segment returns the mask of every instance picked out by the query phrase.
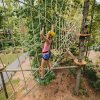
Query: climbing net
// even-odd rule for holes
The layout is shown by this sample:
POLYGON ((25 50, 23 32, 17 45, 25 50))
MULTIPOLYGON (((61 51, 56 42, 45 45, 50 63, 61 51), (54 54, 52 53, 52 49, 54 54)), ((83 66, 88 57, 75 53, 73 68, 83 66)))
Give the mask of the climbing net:
MULTIPOLYGON (((57 35, 56 34, 55 42, 52 47, 54 49, 59 51, 60 53, 58 58, 62 57, 61 56, 61 54, 65 51, 63 51, 64 49, 69 50, 70 50, 71 46, 77 42, 78 42, 78 37, 76 36, 79 31, 80 31, 82 16, 82 9, 80 4, 79 4, 76 6, 75 6, 73 1, 71 0, 63 0, 61 6, 59 1, 58 3, 58 0, 51 0, 49 4, 50 7, 48 7, 47 2, 47 0, 46 0, 43 2, 35 2, 35 4, 32 3, 31 0, 27 3, 26 0, 16 0, 16 2, 15 2, 11 0, 12 4, 14 5, 16 9, 22 10, 23 8, 23 12, 25 9, 22 7, 27 6, 26 15, 30 14, 30 17, 25 18, 29 21, 31 21, 31 26, 25 26, 26 22, 24 20, 26 19, 22 16, 17 16, 17 18, 15 19, 20 20, 17 22, 19 22, 18 26, 18 30, 17 32, 21 33, 21 32, 25 34, 23 38, 22 39, 20 38, 22 48, 26 47, 30 48, 35 49, 35 54, 33 58, 36 63, 36 66, 39 70, 40 63, 39 63, 41 59, 40 60, 40 55, 38 55, 38 51, 37 48, 41 47, 42 43, 39 40, 39 33, 41 29, 41 20, 46 24, 46 28, 45 33, 46 33, 49 31, 48 28, 51 22, 51 20, 54 20, 56 28, 55 31, 57 35), (24 40, 24 38, 27 39, 27 36, 30 34, 27 34, 28 30, 28 27, 31 27, 31 34, 32 38, 31 39, 32 43, 31 44, 27 43, 31 41, 24 40), (33 17, 33 12, 37 12, 35 13, 38 14, 36 21, 33 17), (47 13, 48 9, 50 12, 50 14, 47 13), (74 7, 77 10, 73 11, 74 7), (67 9, 69 10, 64 11, 62 10, 67 9), (39 23, 37 24, 35 24, 35 21, 39 23), (37 45, 37 40, 39 41, 37 45), (43 7, 43 9, 40 8, 43 7), (63 7, 66 6, 65 8, 63 7), (55 2, 55 6, 54 4, 55 2), (38 4, 38 8, 37 6, 38 4), (48 17, 49 16, 51 17, 48 17)), ((23 76, 27 93, 33 89, 27 90, 27 82, 25 78, 24 71, 26 71, 22 69, 20 58, 18 54, 17 55, 18 61, 20 69, 21 70, 7 70, 6 67, 3 71, 6 75, 6 76, 10 83, 12 87, 13 91, 13 93, 9 98, 7 97, 9 99, 14 95, 15 95, 16 90, 13 85, 11 81, 11 75, 8 74, 11 72, 21 71, 23 76)), ((10 41, 12 41, 14 45, 13 49, 14 48, 16 48, 16 42, 14 37, 12 33, 11 36, 10 41)), ((32 72, 33 75, 34 74, 38 71, 33 68, 32 62, 31 59, 29 59, 30 61, 31 68, 30 72, 31 71, 35 70, 34 73, 32 72)), ((5 0, 2 0, 2 6, 4 7, 4 11, 6 11, 7 10, 5 0)), ((1 56, 0 59, 1 64, 2 62, 3 67, 5 66, 3 62, 1 56)), ((3 47, 3 43, 5 40, 1 39, 0 41, 2 44, 3 47)), ((27 56, 30 58, 29 54, 31 53, 27 52, 27 56)), ((8 24, 10 23, 9 20, 8 16, 7 18, 8 24)), ((13 23, 13 27, 17 26, 16 25, 16 23, 13 23)), ((55 62, 55 63, 59 61, 58 59, 55 62)), ((48 72, 44 75, 46 76, 48 73, 48 72)), ((7 40, 6 41, 9 41, 9 39, 5 39, 7 40)), ((4 12, 5 14, 7 13, 5 12, 4 12)), ((27 71, 29 71, 28 69, 27 71)), ((34 65, 35 67, 35 64, 34 65)), ((54 67, 54 64, 53 65, 54 67)))

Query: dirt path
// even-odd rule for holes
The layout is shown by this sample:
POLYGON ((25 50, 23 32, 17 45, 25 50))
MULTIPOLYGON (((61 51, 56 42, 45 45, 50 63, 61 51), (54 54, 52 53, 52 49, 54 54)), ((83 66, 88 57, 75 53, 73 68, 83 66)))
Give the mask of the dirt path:
MULTIPOLYGON (((23 62, 21 66, 23 70, 27 69, 31 69, 29 58, 28 58, 24 61, 23 62)), ((13 79, 15 79, 20 78, 18 79, 23 80, 23 77, 22 72, 18 71, 20 72, 18 72, 14 75, 13 79)), ((30 71, 26 71, 24 72, 23 72, 26 79, 28 79, 30 77, 31 73, 30 71)), ((22 69, 20 67, 17 69, 22 69)))
POLYGON ((89 60, 90 58, 95 65, 97 63, 95 62, 100 62, 100 52, 96 51, 97 52, 93 51, 90 51, 89 58, 89 60))
MULTIPOLYGON (((17 72, 16 72, 12 79, 13 80, 19 80, 19 82, 17 86, 13 88, 15 88, 15 91, 17 88, 16 97, 19 97, 26 93, 26 87, 28 89, 32 88, 33 84, 29 85, 29 81, 32 80, 33 80, 32 72, 28 71, 23 71, 23 74, 21 71, 17 72), (24 74, 25 79, 24 81, 23 75, 24 74), (25 83, 26 81, 26 85, 25 83), (19 92, 20 90, 20 94, 19 92)), ((31 69, 29 58, 27 58, 22 64, 21 66, 23 70, 27 69, 31 69)), ((19 69, 21 69, 20 66, 19 69)))
MULTIPOLYGON (((73 92, 75 85, 75 79, 76 81, 75 77, 70 74, 68 70, 63 70, 55 72, 56 74, 56 79, 49 84, 50 85, 44 86, 40 86, 37 82, 36 84, 34 88, 33 88, 31 92, 30 92, 24 97, 20 99, 23 100, 100 100, 100 96, 99 93, 97 94, 92 90, 94 89, 91 89, 85 79, 84 78, 85 82, 84 81, 83 84, 82 84, 84 88, 84 90, 85 88, 88 94, 88 96, 81 95, 79 96, 75 96, 73 93, 73 92)), ((34 84, 34 80, 30 80, 32 81, 29 81, 29 85, 30 85, 34 84)))

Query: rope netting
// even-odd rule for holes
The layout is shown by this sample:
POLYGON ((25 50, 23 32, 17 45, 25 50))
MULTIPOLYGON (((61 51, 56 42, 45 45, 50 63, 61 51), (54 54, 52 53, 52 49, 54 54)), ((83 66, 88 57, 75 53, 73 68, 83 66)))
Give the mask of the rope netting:
MULTIPOLYGON (((58 57, 59 58, 60 58, 64 55, 61 54, 64 52, 66 52, 62 50, 70 51, 71 46, 78 42, 79 38, 77 37, 77 33, 79 33, 81 25, 82 15, 82 8, 80 4, 79 4, 75 6, 72 0, 66 0, 68 1, 63 0, 61 5, 57 0, 56 1, 56 4, 55 1, 55 0, 51 0, 49 6, 51 7, 48 7, 47 2, 47 0, 44 1, 46 2, 39 2, 35 3, 36 7, 34 5, 32 1, 30 0, 29 1, 23 0, 16 0, 16 2, 12 0, 11 0, 10 4, 16 7, 11 9, 14 10, 25 10, 24 7, 26 7, 27 8, 25 13, 27 14, 25 15, 31 15, 26 17, 24 17, 20 14, 19 16, 16 16, 16 21, 13 21, 13 29, 16 25, 16 23, 14 22, 18 21, 18 26, 15 32, 21 33, 19 35, 19 40, 21 44, 21 48, 25 49, 27 46, 27 57, 29 57, 31 69, 32 75, 33 75, 40 69, 41 53, 41 48, 43 43, 41 42, 39 38, 40 38, 39 34, 41 30, 41 21, 46 24, 45 27, 46 28, 45 33, 47 33, 48 32, 50 28, 50 24, 52 20, 56 23, 55 24, 56 30, 55 28, 56 35, 55 42, 52 46, 52 49, 55 51, 60 53, 58 57), (31 60, 30 55, 29 48, 34 49, 35 53, 33 59, 33 60, 31 60), (29 38, 27 38, 29 34, 28 33, 28 28, 31 27, 31 30, 30 30, 32 34, 31 33, 32 38, 29 37, 29 38), (36 21, 33 17, 33 12, 36 12, 36 16, 37 18, 36 21), (31 26, 26 26, 27 22, 31 21, 31 26), (73 9, 76 8, 75 12, 74 10, 74 15, 72 15, 73 13, 73 9), (49 14, 47 13, 48 9, 51 13, 49 14), (28 39, 31 38, 30 39, 32 42, 29 44, 30 41, 28 39), (67 9, 65 12, 62 10, 67 9), (35 64, 31 64, 34 63, 31 61, 34 61, 35 64), (35 68, 38 68, 36 71, 35 68), (38 24, 34 23, 37 22, 38 24), (55 3, 55 5, 53 4, 55 3), (37 6, 38 4, 38 8, 37 6), (38 17, 37 15, 38 13, 38 17), (34 70, 34 74, 33 72, 34 70), (44 8, 41 8, 42 7, 44 8)), ((35 85, 29 90, 27 90, 27 81, 25 78, 25 76, 23 68, 22 69, 20 58, 18 53, 16 53, 17 58, 19 63, 20 70, 22 73, 27 93, 32 90, 35 85)), ((10 99, 14 94, 14 97, 16 97, 15 92, 16 94, 17 89, 15 89, 13 85, 11 80, 11 76, 9 76, 10 71, 14 72, 12 71, 14 70, 10 70, 9 69, 7 73, 6 67, 3 71, 5 73, 6 73, 8 79, 12 87, 13 90, 13 94, 6 100, 10 100, 10 99)), ((12 37, 5 42, 12 41, 13 45, 13 49, 17 49, 16 42, 14 35, 16 33, 14 33, 10 35, 12 37)), ((4 9, 5 12, 3 13, 7 14, 7 6, 5 2, 5 0, 2 0, 2 5, 4 9)), ((2 44, 2 48, 4 45, 5 39, 1 39, 0 41, 2 44)), ((54 61, 52 66, 54 67, 56 62, 58 64, 59 60, 60 59, 56 59, 58 60, 54 61)), ((1 57, 0 58, 0 62, 3 66, 4 68, 4 64, 1 57)), ((10 18, 6 17, 7 22, 9 23, 9 19, 10 18)), ((47 75, 49 71, 47 71, 45 75, 45 76, 47 75)), ((19 70, 15 70, 14 69, 15 72, 19 70)), ((6 57, 6 54, 5 55, 6 57)), ((31 81, 31 78, 30 79, 31 81)))

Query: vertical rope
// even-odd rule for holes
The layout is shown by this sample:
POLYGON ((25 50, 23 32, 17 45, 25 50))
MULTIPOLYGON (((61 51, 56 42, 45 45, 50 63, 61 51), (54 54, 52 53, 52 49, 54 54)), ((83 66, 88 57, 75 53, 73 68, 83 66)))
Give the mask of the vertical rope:
MULTIPOLYGON (((55 32, 56 32, 56 50, 58 46, 57 36, 57 28, 55 32)), ((58 9, 58 4, 57 0, 56 1, 56 13, 58 9)), ((57 25, 57 15, 56 17, 56 27, 57 25)))
MULTIPOLYGON (((40 1, 39 3, 39 25, 41 25, 40 19, 41 21, 40 9, 40 1)), ((39 33, 41 30, 41 26, 39 30, 40 30, 39 33)))
MULTIPOLYGON (((54 17, 53 6, 53 0, 51 0, 51 9, 50 7, 51 11, 51 21, 54 21, 54 17)), ((53 43, 51 48, 54 49, 54 45, 55 46, 53 43)))
POLYGON ((46 31, 47 34, 47 28, 46 17, 47 17, 46 14, 46 8, 47 4, 46 6, 46 0, 45 1, 45 23, 46 27, 45 25, 46 31))
POLYGON ((34 28, 33 19, 33 13, 32 8, 33 6, 31 0, 29 0, 29 2, 31 6, 30 6, 31 18, 32 22, 32 26, 33 38, 35 44, 35 39, 34 34, 35 36, 34 32, 34 28))
POLYGON ((60 27, 59 32, 59 48, 60 46, 60 28, 61 30, 60 25, 60 16, 59 18, 59 29, 60 27))
POLYGON ((53 20, 53 13, 52 4, 53 0, 51 0, 51 20, 53 20))

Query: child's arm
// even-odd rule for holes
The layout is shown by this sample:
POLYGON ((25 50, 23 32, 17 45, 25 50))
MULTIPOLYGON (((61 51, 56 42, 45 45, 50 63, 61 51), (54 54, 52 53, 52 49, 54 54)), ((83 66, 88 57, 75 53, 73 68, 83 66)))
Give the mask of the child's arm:
POLYGON ((42 41, 43 39, 41 34, 44 34, 44 27, 42 27, 42 29, 40 33, 40 37, 42 41))
POLYGON ((46 41, 46 42, 50 44, 50 40, 45 37, 43 33, 44 33, 44 29, 43 27, 40 33, 40 37, 46 41))

